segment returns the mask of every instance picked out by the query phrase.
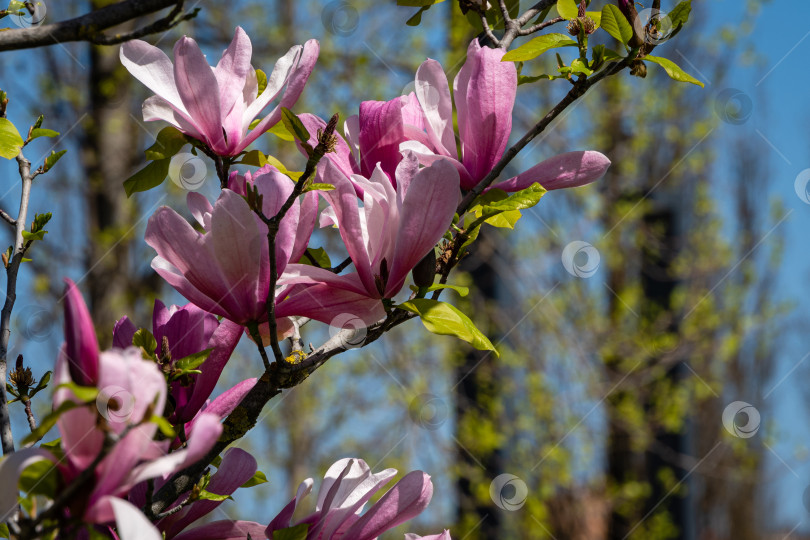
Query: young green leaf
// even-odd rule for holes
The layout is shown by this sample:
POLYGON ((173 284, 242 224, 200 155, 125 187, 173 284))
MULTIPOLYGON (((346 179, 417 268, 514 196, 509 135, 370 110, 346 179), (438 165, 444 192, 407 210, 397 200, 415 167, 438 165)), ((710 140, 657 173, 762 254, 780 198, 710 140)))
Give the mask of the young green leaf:
POLYGON ((149 421, 153 423, 157 424, 158 428, 163 435, 170 439, 174 439, 177 435, 173 427, 169 421, 164 417, 157 415, 152 415, 149 421))
POLYGON ((222 495, 209 492, 206 490, 201 490, 196 500, 207 500, 211 501, 220 502, 229 499, 233 498, 229 495, 222 495))
POLYGON ((31 130, 29 137, 29 141, 35 139, 39 137, 56 137, 60 135, 60 133, 56 131, 50 129, 40 128, 36 128, 31 130))
POLYGON ((60 476, 57 467, 48 458, 35 462, 25 468, 19 478, 19 487, 27 496, 36 495, 41 495, 52 498, 55 496, 59 483, 60 476))
POLYGON ((134 193, 147 191, 162 184, 168 174, 170 162, 170 158, 153 161, 147 165, 124 182, 124 188, 128 198, 134 193))
POLYGON ((61 150, 57 152, 51 151, 50 155, 45 159, 43 167, 43 172, 48 172, 59 160, 66 152, 68 150, 61 150))
POLYGON ((261 95, 267 87, 268 79, 266 74, 260 69, 256 69, 255 72, 258 86, 258 90, 257 97, 261 95))
POLYGON ((257 470, 255 474, 247 481, 239 487, 246 488, 253 487, 259 485, 269 482, 266 476, 263 472, 257 470))
POLYGON ((82 402, 87 403, 94 402, 97 398, 99 393, 99 389, 95 387, 81 386, 73 382, 67 382, 59 385, 56 389, 63 388, 70 390, 73 395, 82 402))
POLYGON ((601 27, 609 33, 613 37, 622 43, 627 44, 633 36, 633 30, 624 15, 617 6, 610 4, 606 4, 602 10, 601 15, 601 27))
POLYGON ((566 46, 576 46, 577 42, 573 40, 569 36, 559 33, 552 33, 536 37, 519 47, 508 52, 503 56, 502 61, 523 61, 532 59, 551 49, 566 46))
POLYGON ((305 254, 300 259, 299 263, 314 266, 316 265, 322 268, 331 268, 332 264, 329 256, 327 252, 322 246, 318 248, 308 248, 305 254))
POLYGON ((156 339, 151 332, 144 328, 141 328, 133 334, 132 345, 136 347, 141 347, 148 357, 154 357, 157 347, 157 343, 156 339))
MULTIPOLYGON (((437 290, 449 289, 453 290, 463 297, 467 296, 469 292, 469 288, 462 286, 446 284, 435 284, 428 287, 424 288, 425 291, 430 292, 437 290)), ((413 285, 409 287, 415 292, 416 292, 420 289, 413 285)))
POLYGON ((302 122, 293 112, 282 106, 282 122, 289 132, 298 140, 303 143, 307 143, 310 137, 310 135, 302 122))
POLYGON ((466 315, 450 304, 426 298, 417 298, 401 304, 397 307, 415 314, 420 317, 425 328, 432 333, 440 335, 452 335, 469 343, 478 350, 490 350, 498 354, 491 342, 474 324, 466 315))
POLYGON ((691 83, 704 88, 704 84, 700 81, 687 73, 675 63, 670 60, 665 58, 648 55, 643 58, 643 60, 650 61, 663 67, 669 77, 677 81, 691 83))
POLYGON ((304 523, 287 528, 273 531, 272 536, 272 540, 306 540, 310 525, 305 523, 304 523))
POLYGON ((574 19, 578 17, 578 8, 576 0, 558 0, 556 5, 559 15, 565 19, 574 19))
POLYGON ((248 152, 243 156, 240 162, 242 164, 254 166, 258 167, 262 167, 267 164, 267 158, 261 151, 256 149, 248 152))
POLYGON ((203 364, 213 350, 213 348, 208 348, 204 350, 187 356, 181 359, 177 360, 174 364, 175 369, 183 371, 196 369, 198 367, 203 364))
POLYGON ((161 160, 173 157, 180 151, 180 149, 188 143, 186 136, 173 126, 168 126, 161 129, 156 136, 155 142, 152 146, 145 150, 145 156, 147 160, 161 160))
POLYGON ((0 118, 0 156, 7 159, 14 159, 19 153, 24 142, 16 128, 7 118, 0 118))

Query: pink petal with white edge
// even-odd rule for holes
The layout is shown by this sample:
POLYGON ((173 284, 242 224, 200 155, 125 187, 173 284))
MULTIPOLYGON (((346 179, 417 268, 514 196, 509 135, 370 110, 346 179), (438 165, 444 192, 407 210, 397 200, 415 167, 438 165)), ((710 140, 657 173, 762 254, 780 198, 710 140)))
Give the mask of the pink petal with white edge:
POLYGON ((451 224, 459 198, 459 175, 455 168, 445 159, 421 170, 414 176, 404 199, 395 250, 395 257, 390 267, 390 274, 386 289, 386 297, 392 297, 401 289, 409 272, 436 244, 451 224))
POLYGON ((421 471, 412 471, 406 475, 371 508, 345 533, 344 538, 351 538, 359 540, 369 540, 374 539, 384 532, 419 515, 428 505, 432 497, 433 486, 429 476, 421 471))
POLYGON ((255 522, 223 520, 214 522, 190 529, 173 538, 173 540, 244 540, 249 537, 255 540, 266 538, 264 533, 265 526, 255 522))
POLYGON ((142 40, 132 40, 122 44, 119 53, 120 61, 128 71, 154 93, 163 99, 180 112, 186 112, 175 83, 174 68, 171 61, 163 51, 142 40))
POLYGON ((174 77, 180 97, 189 115, 205 138, 205 142, 216 152, 225 155, 227 150, 222 132, 222 118, 220 106, 220 94, 216 77, 203 54, 194 40, 184 36, 175 44, 174 51, 175 64, 174 69, 174 77))
POLYGON ((406 533, 404 540, 451 540, 451 538, 449 530, 444 530, 442 533, 434 535, 425 536, 421 536, 411 533, 406 533))
POLYGON ((108 497, 107 500, 115 517, 116 527, 116 531, 120 540, 162 540, 163 536, 160 532, 146 517, 139 509, 127 501, 114 497, 108 497))
POLYGON ((597 151, 580 151, 561 154, 548 159, 534 166, 517 176, 490 186, 509 192, 519 191, 528 187, 534 183, 538 183, 548 190, 562 189, 583 186, 598 180, 605 174, 611 163, 607 157, 597 151))
POLYGON ((241 27, 237 27, 232 40, 215 67, 214 72, 219 90, 220 106, 223 119, 222 126, 227 136, 229 147, 236 148, 242 137, 242 116, 245 106, 243 98, 243 92, 249 73, 253 71, 250 63, 252 54, 252 45, 248 36, 241 27))
POLYGON ((160 96, 155 95, 148 98, 142 103, 142 114, 144 121, 165 121, 182 132, 201 141, 203 137, 191 118, 171 105, 168 101, 160 96))
POLYGON ((416 73, 415 84, 415 93, 425 117, 428 136, 439 154, 457 159, 455 136, 453 130, 453 119, 452 102, 447 79, 442 67, 437 61, 429 59, 421 64, 416 73))

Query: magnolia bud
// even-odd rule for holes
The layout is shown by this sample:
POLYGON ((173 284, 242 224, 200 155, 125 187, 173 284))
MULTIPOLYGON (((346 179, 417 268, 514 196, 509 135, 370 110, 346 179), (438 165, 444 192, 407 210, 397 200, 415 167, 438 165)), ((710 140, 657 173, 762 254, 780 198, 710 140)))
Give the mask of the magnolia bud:
POLYGON ((412 271, 414 282, 417 287, 430 287, 433 283, 435 275, 436 265, 436 259, 434 250, 432 248, 417 264, 412 271))

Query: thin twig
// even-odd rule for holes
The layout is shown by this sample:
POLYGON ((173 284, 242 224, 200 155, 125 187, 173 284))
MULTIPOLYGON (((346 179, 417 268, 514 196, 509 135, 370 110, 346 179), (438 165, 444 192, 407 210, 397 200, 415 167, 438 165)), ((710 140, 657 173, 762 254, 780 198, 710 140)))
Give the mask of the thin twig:
POLYGON ((526 36, 539 31, 553 25, 566 20, 562 17, 557 17, 546 21, 542 22, 525 29, 518 29, 518 36, 526 36))

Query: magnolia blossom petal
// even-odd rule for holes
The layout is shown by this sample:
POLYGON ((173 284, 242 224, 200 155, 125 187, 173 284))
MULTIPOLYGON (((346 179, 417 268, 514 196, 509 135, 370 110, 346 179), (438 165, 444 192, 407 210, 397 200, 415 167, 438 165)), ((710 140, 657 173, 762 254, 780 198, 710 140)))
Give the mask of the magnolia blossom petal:
MULTIPOLYGON (((335 151, 326 154, 325 158, 333 162, 340 170, 344 175, 349 176, 360 171, 347 141, 337 131, 335 134, 336 140, 335 151)), ((326 122, 320 118, 311 114, 306 113, 298 115, 310 136, 308 142, 313 148, 318 144, 317 136, 318 130, 323 130, 326 126, 326 122)), ((303 147, 299 144, 299 150, 303 151, 303 147)))
POLYGON ((299 485, 295 496, 269 524, 265 532, 266 538, 272 538, 273 532, 277 530, 290 527, 290 522, 297 507, 301 500, 311 492, 314 483, 312 478, 308 478, 299 485))
POLYGON ((175 64, 174 69, 174 77, 180 97, 190 117, 195 119, 196 125, 214 151, 220 151, 225 148, 222 131, 222 118, 220 104, 220 95, 216 77, 195 40, 184 36, 175 44, 174 51, 175 64))
POLYGON ((182 132, 192 137, 200 140, 204 138, 191 118, 185 113, 180 111, 176 108, 167 100, 160 96, 156 95, 148 98, 142 103, 142 114, 144 121, 155 121, 162 120, 177 128, 182 132))
POLYGON ((514 62, 501 62, 505 50, 477 46, 477 40, 473 40, 471 56, 469 49, 466 64, 472 64, 466 97, 466 116, 465 131, 460 131, 463 144, 463 163, 474 179, 479 180, 489 173, 493 166, 502 156, 507 144, 512 125, 512 111, 515 100, 517 85, 517 74, 514 62))
POLYGON ((304 287, 299 291, 277 304, 276 313, 278 317, 302 316, 340 327, 357 329, 369 326, 385 317, 385 308, 379 299, 370 297, 365 293, 361 294, 327 285, 321 284, 304 287))
POLYGON ((252 45, 248 36, 241 27, 237 27, 230 45, 226 49, 214 70, 220 96, 220 108, 223 115, 223 128, 227 136, 229 146, 237 144, 242 135, 242 115, 244 108, 243 92, 249 73, 253 71, 250 63, 252 54, 252 45))
POLYGON ((384 532, 419 515, 427 506, 432 498, 433 486, 429 476, 421 471, 412 471, 404 477, 346 531, 343 537, 361 540, 369 540, 374 539, 384 532))
POLYGON ((394 172, 401 158, 399 147, 400 142, 406 139, 404 132, 404 110, 411 100, 411 96, 402 96, 389 101, 363 101, 360 106, 359 123, 360 127, 359 140, 362 174, 367 177, 371 176, 378 162, 394 184, 394 172))
POLYGON ((515 177, 495 184, 490 187, 510 192, 518 191, 529 187, 534 183, 538 183, 548 190, 570 188, 586 185, 595 181, 603 176, 611 164, 610 160, 601 153, 593 151, 580 151, 561 154, 548 159, 534 166, 515 177))
MULTIPOLYGON (((238 488, 252 477, 257 469, 257 463, 254 457, 247 452, 239 448, 230 448, 223 454, 221 463, 216 472, 212 475, 206 491, 220 495, 232 495, 238 488)), ((167 517, 159 522, 160 529, 166 531, 167 538, 171 538, 182 532, 186 527, 205 515, 209 514, 224 501, 200 500, 185 508, 176 514, 167 517)))
POLYGON ((195 423, 194 430, 188 435, 188 443, 185 449, 173 452, 163 457, 141 465, 132 470, 129 480, 130 486, 146 480, 169 474, 191 465, 205 456, 217 441, 223 429, 218 416, 213 414, 202 414, 195 423))
POLYGON ((173 538, 173 540, 244 540, 249 537, 258 540, 264 538, 265 526, 255 522, 243 521, 222 520, 209 523, 186 531, 173 538))
POLYGON ((210 340, 204 348, 213 348, 209 356, 199 368, 203 372, 196 376, 192 394, 182 413, 178 417, 178 422, 188 422, 198 412, 213 391, 226 364, 230 358, 243 333, 243 327, 228 320, 223 320, 213 334, 210 340))
POLYGON ((115 323, 113 333, 113 347, 123 349, 132 346, 132 341, 137 328, 133 322, 126 316, 124 316, 115 323))
POLYGON ((5 456, 0 462, 0 519, 5 520, 10 518, 18 506, 19 489, 18 485, 20 476, 27 467, 42 460, 57 461, 55 457, 48 451, 40 448, 24 448, 5 456))
POLYGON ((120 540, 162 540, 163 536, 159 530, 152 524, 140 510, 129 502, 116 497, 107 497, 106 500, 111 507, 115 518, 117 535, 120 540))
POLYGON ((64 296, 65 302, 64 330, 66 342, 65 351, 72 380, 78 384, 85 386, 92 386, 97 382, 99 374, 99 349, 94 327, 89 311, 76 285, 70 279, 65 279, 66 287, 64 296))
POLYGON ((298 262, 306 251, 319 214, 319 196, 317 191, 311 191, 306 193, 300 206, 300 213, 298 221, 298 226, 294 238, 294 244, 289 259, 292 262, 298 262))
POLYGON ((408 273, 436 244, 449 227, 452 221, 459 196, 459 176, 455 168, 446 160, 441 160, 422 170, 413 177, 404 199, 395 250, 395 257, 390 267, 390 273, 386 288, 386 297, 393 297, 402 287, 408 273))
POLYGON ((122 44, 119 53, 120 60, 126 69, 153 92, 169 103, 172 107, 181 112, 185 112, 185 108, 178 92, 174 76, 174 68, 171 61, 163 51, 142 40, 131 40, 122 44))
POLYGON ((425 536, 421 536, 411 533, 406 533, 404 540, 451 540, 449 530, 444 530, 442 533, 434 535, 425 536))
POLYGON ((416 73, 415 84, 415 94, 424 113, 425 117, 428 136, 439 154, 457 159, 457 154, 453 124, 452 102, 447 79, 442 67, 437 61, 429 59, 421 64, 416 73))
POLYGON ((187 432, 192 431, 195 421, 203 414, 213 414, 223 420, 240 404, 242 400, 255 385, 257 380, 256 378, 250 378, 238 383, 218 396, 202 409, 193 420, 186 425, 187 432))

